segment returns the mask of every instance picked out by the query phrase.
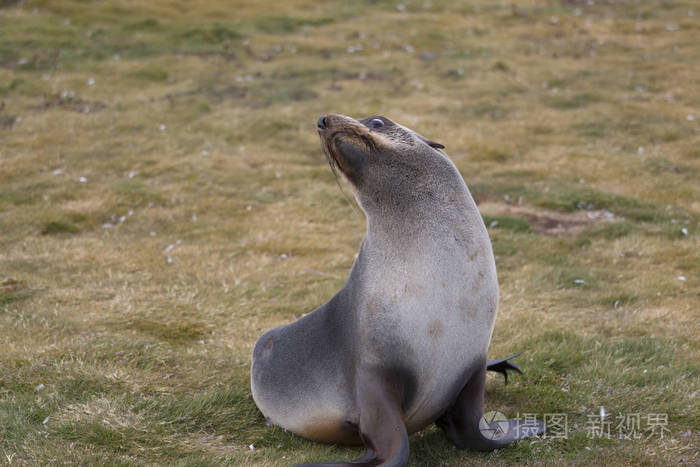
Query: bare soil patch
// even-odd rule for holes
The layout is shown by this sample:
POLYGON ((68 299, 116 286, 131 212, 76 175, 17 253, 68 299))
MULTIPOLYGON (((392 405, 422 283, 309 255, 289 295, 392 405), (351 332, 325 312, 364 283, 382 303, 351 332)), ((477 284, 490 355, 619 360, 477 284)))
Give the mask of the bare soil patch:
POLYGON ((526 206, 492 202, 483 202, 479 204, 479 209, 482 214, 491 215, 517 217, 525 219, 530 223, 532 230, 540 234, 558 236, 576 234, 589 226, 603 222, 614 222, 620 219, 607 210, 584 210, 565 213, 526 206))

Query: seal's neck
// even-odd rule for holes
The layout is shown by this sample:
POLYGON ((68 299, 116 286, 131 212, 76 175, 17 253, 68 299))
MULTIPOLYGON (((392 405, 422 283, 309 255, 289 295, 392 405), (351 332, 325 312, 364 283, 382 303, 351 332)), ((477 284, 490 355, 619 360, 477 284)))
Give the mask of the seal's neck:
POLYGON ((443 245, 453 245, 458 248, 472 243, 474 238, 484 237, 485 228, 475 203, 464 185, 464 190, 451 192, 440 198, 425 198, 417 202, 405 202, 392 206, 375 206, 369 211, 365 210, 367 221, 366 241, 373 250, 395 251, 405 251, 412 248, 421 248, 425 245, 437 242, 443 245))

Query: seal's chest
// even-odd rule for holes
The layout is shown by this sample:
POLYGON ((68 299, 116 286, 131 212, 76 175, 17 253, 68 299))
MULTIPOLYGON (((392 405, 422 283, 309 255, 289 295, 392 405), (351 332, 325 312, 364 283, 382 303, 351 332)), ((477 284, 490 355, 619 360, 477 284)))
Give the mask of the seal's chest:
POLYGON ((408 360, 443 359, 446 355, 458 359, 464 358, 472 352, 485 353, 491 331, 492 321, 481 305, 478 297, 470 296, 460 289, 446 293, 444 289, 436 290, 434 286, 424 286, 418 289, 409 289, 391 290, 380 295, 372 295, 359 309, 358 319, 363 335, 362 342, 375 351, 380 359, 383 355, 394 354, 399 350, 408 360))

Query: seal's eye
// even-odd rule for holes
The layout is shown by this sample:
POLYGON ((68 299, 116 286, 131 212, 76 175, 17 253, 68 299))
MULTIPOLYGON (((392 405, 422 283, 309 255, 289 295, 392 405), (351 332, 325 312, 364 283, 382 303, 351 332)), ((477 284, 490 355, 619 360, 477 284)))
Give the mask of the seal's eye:
POLYGON ((373 118, 373 119, 369 121, 367 126, 371 129, 378 129, 384 126, 384 122, 381 120, 377 118, 373 118))

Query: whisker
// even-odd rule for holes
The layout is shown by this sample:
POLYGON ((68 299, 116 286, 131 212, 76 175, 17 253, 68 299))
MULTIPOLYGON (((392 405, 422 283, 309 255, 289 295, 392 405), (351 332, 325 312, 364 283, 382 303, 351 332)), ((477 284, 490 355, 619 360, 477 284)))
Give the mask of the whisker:
POLYGON ((337 172, 337 163, 334 158, 330 154, 330 152, 325 143, 322 143, 322 149, 325 157, 330 167, 337 185, 346 201, 353 209, 357 211, 357 208, 344 191, 339 179, 337 172))

